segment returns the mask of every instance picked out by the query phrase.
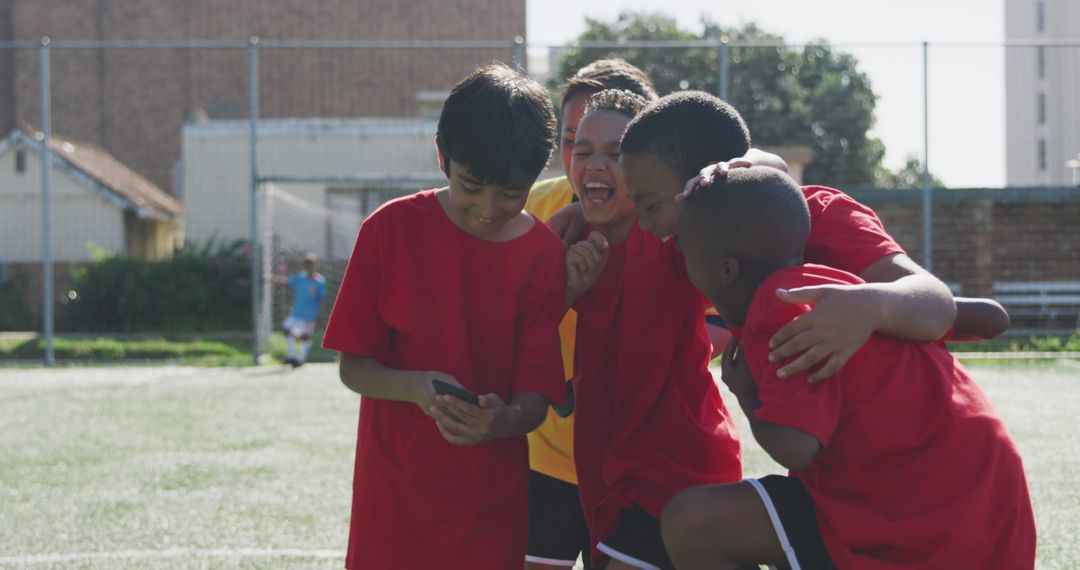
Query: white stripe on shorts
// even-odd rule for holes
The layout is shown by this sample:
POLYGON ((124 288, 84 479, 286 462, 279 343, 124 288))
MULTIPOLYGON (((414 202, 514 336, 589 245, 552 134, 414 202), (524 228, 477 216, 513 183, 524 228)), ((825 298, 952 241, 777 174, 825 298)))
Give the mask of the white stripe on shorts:
POLYGON ((788 566, 793 570, 801 570, 801 569, 794 550, 788 538, 771 498, 761 483, 756 479, 744 479, 744 481, 750 484, 757 492, 762 500, 767 511, 783 551, 788 562, 788 566))
POLYGON ((599 542, 597 548, 602 552, 612 558, 633 566, 642 570, 661 570, 660 568, 647 562, 618 551, 602 542, 599 542))
POLYGON ((572 567, 576 564, 576 560, 566 560, 546 558, 530 555, 525 555, 525 561, 537 564, 543 564, 555 566, 559 566, 572 567))

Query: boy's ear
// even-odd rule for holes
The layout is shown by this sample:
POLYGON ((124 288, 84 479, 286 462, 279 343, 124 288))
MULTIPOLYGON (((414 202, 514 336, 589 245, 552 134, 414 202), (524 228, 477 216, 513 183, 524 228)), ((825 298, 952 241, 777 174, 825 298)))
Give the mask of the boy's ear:
POLYGON ((438 165, 440 170, 445 174, 443 175, 449 176, 447 167, 446 160, 441 147, 441 143, 438 135, 436 135, 434 139, 434 143, 436 148, 438 165))
POLYGON ((734 282, 738 277, 741 269, 738 261, 735 257, 727 256, 718 260, 718 268, 720 273, 723 286, 728 286, 734 282))

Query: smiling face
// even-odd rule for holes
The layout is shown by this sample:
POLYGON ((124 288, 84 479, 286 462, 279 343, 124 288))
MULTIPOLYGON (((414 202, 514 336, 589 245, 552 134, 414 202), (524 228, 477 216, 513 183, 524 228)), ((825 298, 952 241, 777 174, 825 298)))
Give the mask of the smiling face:
POLYGON ((565 170, 570 176, 573 149, 576 139, 579 126, 583 116, 586 103, 592 92, 579 92, 563 103, 562 112, 560 138, 560 156, 565 170))
POLYGON ((501 240, 508 222, 516 218, 523 209, 529 193, 530 185, 498 185, 486 183, 473 178, 465 165, 452 160, 448 163, 449 185, 448 199, 444 205, 447 215, 459 228, 476 237, 489 240, 501 240))
POLYGON ((596 110, 585 116, 579 124, 571 162, 570 177, 587 220, 591 225, 606 233, 622 225, 632 222, 634 206, 627 193, 617 169, 620 139, 630 118, 621 113, 608 110, 596 110))
POLYGON ((641 229, 662 238, 671 237, 676 231, 678 210, 673 198, 684 189, 686 181, 673 169, 651 154, 623 153, 619 160, 619 169, 628 193, 636 208, 638 218, 641 229))

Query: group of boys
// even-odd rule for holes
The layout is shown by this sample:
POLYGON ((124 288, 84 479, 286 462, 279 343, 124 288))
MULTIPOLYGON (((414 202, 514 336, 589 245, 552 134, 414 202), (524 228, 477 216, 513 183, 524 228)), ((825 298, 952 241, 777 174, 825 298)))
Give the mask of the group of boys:
POLYGON ((363 222, 327 328, 323 346, 341 352, 340 375, 346 386, 362 395, 347 568, 553 568, 573 566, 580 553, 586 568, 736 568, 767 564, 793 568, 1031 568, 1034 564, 1034 524, 1020 456, 991 405, 946 350, 942 338, 996 336, 1008 318, 992 301, 953 299, 945 285, 910 261, 872 211, 833 188, 794 185, 779 158, 750 148, 750 131, 735 109, 705 92, 682 92, 659 98, 645 74, 622 60, 600 60, 577 72, 562 91, 560 146, 568 177, 532 185, 552 154, 556 132, 555 112, 545 89, 515 70, 496 64, 479 69, 453 88, 440 115, 435 148, 450 185, 388 202, 363 222), (734 335, 722 357, 723 380, 748 418, 756 441, 791 474, 743 481, 739 437, 708 367, 715 345, 704 316, 716 310, 734 335), (473 392, 474 403, 437 388, 436 383, 473 392), (572 399, 573 415, 555 413, 572 399))

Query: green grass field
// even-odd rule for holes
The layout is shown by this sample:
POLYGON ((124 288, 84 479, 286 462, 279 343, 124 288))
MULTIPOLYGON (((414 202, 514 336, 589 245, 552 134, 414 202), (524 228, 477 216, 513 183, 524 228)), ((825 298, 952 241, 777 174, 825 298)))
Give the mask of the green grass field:
MULTIPOLYGON (((333 364, 312 364, 291 372, 282 367, 236 368, 154 367, 0 368, 0 568, 340 568, 346 543, 358 399, 339 384, 333 364)), ((1039 568, 1080 568, 1080 485, 1075 484, 1080 463, 1075 414, 1080 407, 1080 362, 1038 364, 981 365, 969 367, 1005 417, 1025 457, 1039 528, 1039 568)), ((751 440, 745 451, 748 476, 780 471, 751 440)))

